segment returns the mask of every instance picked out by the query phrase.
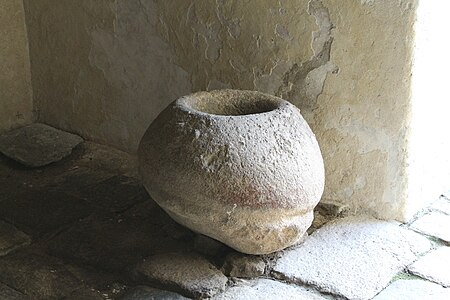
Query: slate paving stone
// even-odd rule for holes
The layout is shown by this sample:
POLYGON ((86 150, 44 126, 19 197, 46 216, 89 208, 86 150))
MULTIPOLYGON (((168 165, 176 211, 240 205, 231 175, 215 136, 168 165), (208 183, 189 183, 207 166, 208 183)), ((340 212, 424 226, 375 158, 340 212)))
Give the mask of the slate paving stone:
POLYGON ((76 135, 56 129, 45 124, 35 123, 8 132, 0 135, 0 152, 12 159, 28 167, 41 167, 60 160, 69 155, 76 146, 83 142, 82 138, 76 135))
POLYGON ((87 216, 93 211, 84 201, 80 199, 60 191, 40 189, 32 192, 34 193, 24 192, 19 194, 15 197, 10 198, 0 201, 1 208, 0 213, 0 218, 7 221, 26 233, 36 237, 59 230, 59 229, 87 216))
POLYGON ((186 300, 190 299, 179 294, 172 292, 158 289, 145 286, 140 286, 130 289, 120 300, 142 300, 146 299, 151 300, 186 300))
POLYGON ((50 241, 48 247, 51 254, 63 258, 68 259, 102 269, 117 272, 121 272, 132 266, 144 258, 152 254, 183 249, 192 249, 191 241, 184 239, 176 239, 163 230, 168 222, 174 222, 160 210, 155 210, 150 218, 133 217, 113 214, 93 215, 79 222, 50 241))
POLYGON ((390 222, 377 220, 369 217, 348 217, 330 222, 316 231, 299 246, 295 248, 287 250, 276 263, 273 272, 274 276, 292 282, 311 285, 322 291, 351 299, 370 299, 387 286, 393 277, 407 265, 413 262, 418 255, 429 250, 431 245, 427 239, 419 234, 401 227, 390 222))
POLYGON ((433 211, 424 215, 415 221, 411 224, 411 228, 418 231, 428 235, 436 237, 446 242, 450 242, 450 215, 445 214, 437 211, 433 211))
POLYGON ((422 280, 397 280, 390 285, 375 297, 374 296, 373 300, 446 300, 450 299, 450 289, 446 289, 439 285, 434 283, 422 280))
POLYGON ((251 255, 247 255, 240 253, 236 252, 232 252, 226 256, 225 261, 221 269, 225 275, 233 277, 244 278, 255 278, 260 276, 264 274, 265 269, 266 265, 264 261, 261 256, 251 255))
POLYGON ((207 260, 198 254, 192 253, 183 253, 176 252, 159 254, 147 258, 137 265, 135 271, 139 280, 149 284, 158 286, 165 289, 175 291, 188 297, 201 298, 211 297, 217 293, 223 291, 228 280, 218 269, 207 260))
POLYGON ((7 300, 32 300, 32 299, 23 294, 18 291, 13 289, 8 286, 1 283, 0 284, 0 299, 7 300))
POLYGON ((441 247, 437 249, 430 252, 408 267, 409 272, 416 275, 447 287, 450 287, 450 247, 441 247))
POLYGON ((312 300, 335 299, 332 297, 323 295, 312 289, 288 284, 269 279, 258 279, 251 281, 243 281, 239 284, 229 288, 224 292, 213 297, 212 300, 265 300, 269 299, 278 300, 312 300))
POLYGON ((13 251, 19 248, 30 244, 31 240, 29 236, 24 233, 20 231, 12 225, 7 223, 0 220, 0 257, 4 256, 13 251))
POLYGON ((101 209, 113 212, 121 212, 140 202, 147 201, 150 199, 144 187, 135 179, 122 175, 118 175, 95 184, 85 185, 78 185, 78 189, 71 192, 73 193, 86 201, 90 204, 101 209))
POLYGON ((26 252, 22 252, 13 254, 0 258, 0 281, 22 293, 29 296, 33 299, 58 299, 69 295, 84 285, 57 259, 43 255, 26 252))
POLYGON ((450 215, 450 199, 447 198, 443 196, 441 196, 440 198, 433 203, 432 202, 431 209, 438 210, 448 215, 450 215))

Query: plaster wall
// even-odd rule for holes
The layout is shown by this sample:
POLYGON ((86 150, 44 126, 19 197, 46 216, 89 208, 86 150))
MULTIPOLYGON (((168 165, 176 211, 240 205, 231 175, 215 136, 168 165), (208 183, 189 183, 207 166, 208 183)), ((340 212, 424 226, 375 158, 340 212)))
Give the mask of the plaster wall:
POLYGON ((25 23, 24 9, 22 0, 0 1, 0 65, 1 69, 0 76, 0 132, 32 122, 33 116, 33 111, 28 44, 25 23))
POLYGON ((264 1, 256 0, 228 1, 221 0, 211 1, 176 0, 168 1, 108 0, 43 0, 39 1, 25 0, 25 4, 30 41, 34 94, 40 120, 60 128, 76 132, 88 138, 134 152, 142 135, 149 124, 167 104, 182 95, 198 90, 228 88, 251 89, 278 95, 297 105, 317 136, 325 160, 326 172, 326 186, 322 201, 346 204, 354 212, 367 212, 383 218, 404 218, 407 183, 405 173, 410 107, 411 59, 416 2, 407 0, 351 0, 347 1, 311 0, 264 1))

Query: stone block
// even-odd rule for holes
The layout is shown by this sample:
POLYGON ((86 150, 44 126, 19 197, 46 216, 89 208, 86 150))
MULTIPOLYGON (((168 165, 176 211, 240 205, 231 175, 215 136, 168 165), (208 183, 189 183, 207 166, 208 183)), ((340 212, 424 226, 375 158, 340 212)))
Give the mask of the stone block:
POLYGON ((23 246, 28 245, 31 241, 28 235, 20 231, 12 225, 4 222, 0 220, 0 256, 3 256, 23 246))
POLYGON ((83 142, 82 138, 76 135, 56 129, 44 124, 35 123, 8 132, 0 135, 0 152, 6 156, 28 167, 41 167, 60 160, 69 155, 76 146, 83 142))
POLYGON ((446 300, 450 299, 450 289, 446 289, 439 285, 428 281, 420 280, 399 280, 395 281, 380 293, 372 300, 441 300, 446 300))
POLYGON ((442 247, 437 249, 430 252, 408 267, 409 272, 416 275, 447 287, 450 287, 450 247, 442 247))
POLYGON ((348 217, 330 222, 316 231, 302 244, 295 248, 287 250, 274 266, 273 273, 276 277, 292 282, 311 285, 322 291, 351 299, 370 299, 387 286, 393 277, 407 265, 413 262, 418 255, 429 250, 431 245, 427 239, 419 234, 401 227, 390 222, 377 220, 369 217, 348 217))
POLYGON ((433 211, 422 216, 411 224, 411 228, 418 231, 428 235, 436 237, 447 242, 450 242, 450 215, 448 215, 438 211, 433 211))
POLYGON ((311 300, 334 299, 331 297, 322 295, 315 290, 276 281, 268 279, 260 279, 252 281, 245 281, 229 288, 224 292, 212 298, 214 300, 265 300, 269 299, 298 300, 311 300))
POLYGON ((188 297, 201 298, 210 297, 219 292, 223 291, 228 280, 218 269, 204 258, 195 253, 168 253, 151 256, 147 258, 136 267, 136 272, 141 279, 153 285, 157 285, 169 290, 178 292, 188 297))

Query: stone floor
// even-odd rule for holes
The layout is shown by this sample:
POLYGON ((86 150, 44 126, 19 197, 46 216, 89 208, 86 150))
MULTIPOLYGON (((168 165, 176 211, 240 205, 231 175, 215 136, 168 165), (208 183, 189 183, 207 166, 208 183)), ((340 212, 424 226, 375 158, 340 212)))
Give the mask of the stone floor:
POLYGON ((315 221, 303 243, 279 253, 262 256, 242 255, 216 241, 194 233, 173 222, 149 197, 136 178, 136 162, 132 157, 113 149, 87 142, 76 148, 70 157, 42 168, 28 169, 0 155, 0 299, 184 299, 189 298, 242 299, 450 299, 450 200, 444 195, 420 214, 409 224, 381 221, 366 217, 345 216, 345 212, 331 206, 322 205, 317 209, 315 221))

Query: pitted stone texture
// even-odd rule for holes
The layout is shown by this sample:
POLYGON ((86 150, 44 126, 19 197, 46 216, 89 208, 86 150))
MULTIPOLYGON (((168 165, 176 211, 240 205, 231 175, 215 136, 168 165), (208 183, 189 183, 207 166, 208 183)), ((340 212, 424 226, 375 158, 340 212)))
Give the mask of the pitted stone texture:
POLYGON ((446 287, 450 287, 450 247, 442 247, 432 251, 421 258, 415 263, 408 267, 408 270, 412 273, 416 275, 442 285, 446 287))
POLYGON ((317 292, 303 287, 287 284, 272 280, 266 279, 260 279, 252 281, 244 282, 235 286, 231 287, 225 292, 214 297, 211 299, 218 300, 265 300, 269 299, 292 300, 309 300, 330 299, 334 298, 324 296, 317 292))
POLYGON ((0 256, 6 255, 12 251, 16 250, 16 249, 29 244, 31 240, 28 235, 20 231, 12 225, 4 222, 0 220, 0 256))
POLYGON ((60 299, 69 295, 76 290, 83 287, 83 283, 74 276, 59 260, 43 255, 38 255, 31 253, 19 253, 10 255, 0 258, 0 281, 29 296, 34 299, 60 299))
POLYGON ((260 256, 245 255, 240 253, 233 252, 228 255, 225 260, 222 270, 227 276, 242 278, 255 278, 260 276, 264 274, 266 264, 260 256))
POLYGON ((142 300, 146 299, 151 300, 188 300, 188 298, 183 297, 183 296, 173 292, 157 289, 145 286, 140 286, 133 288, 126 293, 120 300, 142 300))
POLYGON ((435 211, 433 211, 415 220, 411 225, 412 228, 425 234, 436 237, 450 243, 450 215, 435 211))
POLYGON ((144 185, 154 200, 178 222, 198 232, 216 239, 241 252, 252 254, 266 254, 288 247, 298 242, 311 224, 313 217, 313 209, 320 199, 324 186, 324 168, 320 150, 314 135, 296 107, 280 98, 252 91, 221 90, 210 92, 202 92, 180 98, 167 107, 149 127, 139 146, 139 158, 144 185))
POLYGON ((327 224, 313 233, 305 242, 298 247, 288 251, 277 261, 273 271, 275 276, 292 282, 303 283, 317 287, 321 291, 338 295, 351 299, 370 299, 383 289, 398 272, 407 265, 415 260, 417 255, 429 250, 431 245, 427 239, 416 233, 389 222, 377 220, 369 217, 348 217, 343 219, 336 220, 327 224))
POLYGON ((41 167, 60 160, 71 154, 72 150, 84 140, 80 137, 70 133, 59 130, 44 124, 35 123, 6 133, 0 136, 0 152, 14 160, 29 167, 41 167))
POLYGON ((373 300, 446 300, 450 299, 450 289, 446 289, 439 285, 434 283, 422 280, 397 280, 390 285, 384 290, 376 296, 373 300))
POLYGON ((210 297, 224 290, 228 279, 213 265, 203 258, 193 253, 181 254, 183 253, 169 253, 152 256, 146 259, 135 268, 139 278, 154 285, 158 285, 167 289, 179 292, 185 296, 199 298, 210 297))
POLYGON ((0 299, 11 300, 31 300, 31 298, 29 298, 23 294, 5 285, 0 282, 0 299))

